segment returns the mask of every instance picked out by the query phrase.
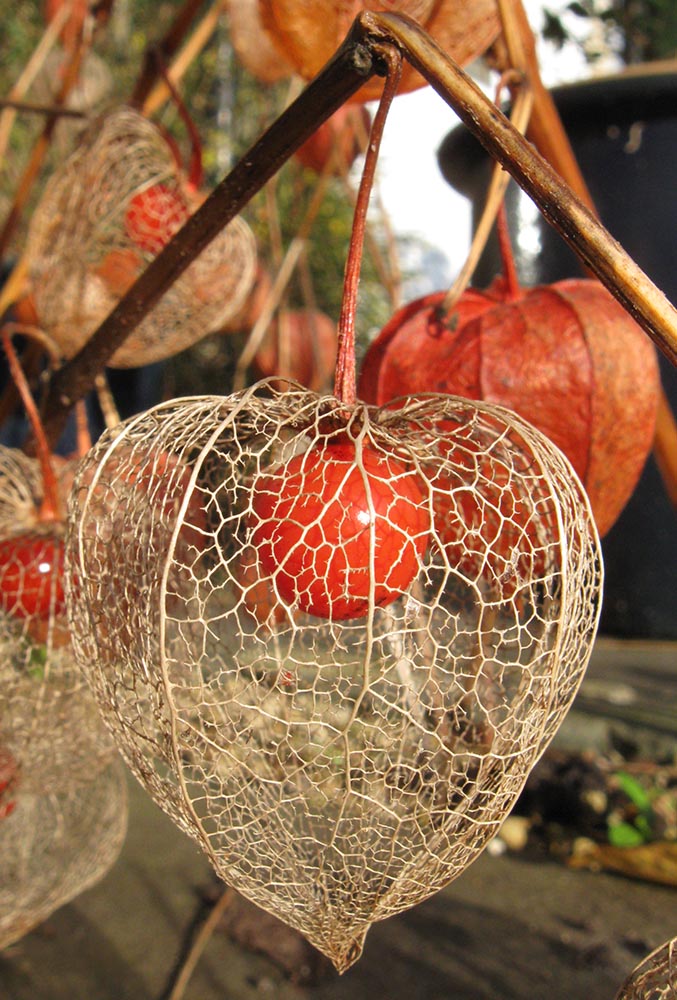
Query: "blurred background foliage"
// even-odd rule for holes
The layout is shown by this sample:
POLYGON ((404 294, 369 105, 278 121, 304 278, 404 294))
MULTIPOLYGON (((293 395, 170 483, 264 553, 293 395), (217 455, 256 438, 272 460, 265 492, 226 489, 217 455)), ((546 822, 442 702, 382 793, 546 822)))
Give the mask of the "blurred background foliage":
MULTIPOLYGON (((201 136, 206 187, 213 187, 288 103, 296 82, 261 83, 239 63, 230 44, 227 13, 222 13, 218 27, 181 82, 181 94, 201 136)), ((52 171, 70 152, 86 119, 130 99, 147 50, 162 39, 182 5, 179 0, 114 0, 108 24, 97 32, 91 54, 83 68, 80 87, 69 100, 69 106, 83 110, 88 118, 60 120, 41 174, 10 247, 9 256, 16 260, 24 243, 31 210, 52 171)), ((295 275, 289 285, 284 303, 293 308, 307 304, 309 287, 316 306, 336 321, 340 309, 343 273, 352 220, 352 200, 344 179, 331 178, 303 254, 304 281, 295 275)), ((256 235, 261 263, 274 275, 282 253, 294 236, 319 178, 292 158, 243 213, 256 235)), ((233 369, 248 331, 225 336, 214 334, 164 365, 164 396, 196 392, 228 392, 233 369)), ((2 58, 0 62, 0 95, 8 96, 46 29, 44 0, 22 0, 0 14, 2 58)), ((44 116, 20 112, 15 119, 6 155, 0 163, 0 221, 1 225, 31 150, 43 127, 44 116)), ((392 299, 368 247, 363 262, 358 317, 359 350, 363 350, 368 339, 382 326, 392 311, 392 299)), ((25 100, 48 105, 60 81, 59 69, 50 56, 33 83, 25 100)), ((168 101, 152 118, 175 137, 187 162, 191 148, 177 106, 168 101)), ((387 220, 375 209, 372 230, 377 256, 393 263, 394 251, 387 220)), ((355 191, 359 178, 354 170, 349 184, 355 191)), ((205 2, 197 19, 210 7, 205 2)))
POLYGON ((627 65, 657 60, 674 59, 677 54, 677 3, 673 0, 573 0, 560 11, 553 11, 545 0, 543 36, 560 46, 571 38, 573 21, 577 20, 598 29, 586 32, 585 52, 591 63, 611 50, 627 65))

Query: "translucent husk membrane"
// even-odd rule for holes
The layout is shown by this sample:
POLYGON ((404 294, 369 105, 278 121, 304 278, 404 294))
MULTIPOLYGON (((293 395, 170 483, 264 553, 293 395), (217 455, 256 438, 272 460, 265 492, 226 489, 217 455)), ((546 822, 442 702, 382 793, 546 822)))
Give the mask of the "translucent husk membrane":
POLYGON ((264 383, 229 397, 197 397, 165 403, 105 434, 82 464, 70 498, 67 556, 70 618, 77 656, 125 759, 160 806, 202 846, 219 874, 245 896, 293 925, 343 970, 357 960, 369 925, 426 899, 465 869, 495 833, 569 707, 588 660, 599 614, 601 563, 597 537, 586 499, 567 461, 545 438, 507 410, 446 396, 424 397, 399 408, 352 407, 293 387, 282 393, 264 383), (416 573, 398 598, 355 619, 317 618, 285 599, 280 567, 266 571, 251 537, 262 528, 252 502, 262 474, 338 439, 355 441, 355 460, 371 503, 383 485, 365 472, 364 451, 385 457, 383 477, 417 475, 428 533, 416 573))
POLYGON ((125 768, 118 754, 94 778, 81 784, 74 784, 62 774, 62 785, 39 794, 19 790, 16 809, 0 822, 0 949, 9 946, 50 916, 56 910, 99 881, 109 870, 117 859, 125 837, 127 824, 127 793, 125 768))
MULTIPOLYGON (((117 857, 126 832, 127 806, 123 764, 102 722, 99 710, 73 657, 63 603, 53 573, 47 577, 43 611, 32 610, 32 600, 21 596, 21 559, 8 558, 4 546, 0 576, 0 948, 6 947, 106 874, 117 857)), ((13 449, 0 447, 0 538, 62 540, 63 530, 57 524, 40 525, 37 514, 41 498, 41 477, 38 462, 13 449)), ((63 488, 69 483, 72 470, 65 465, 60 468, 63 488)))
POLYGON ((645 958, 633 971, 623 985, 615 1000, 672 1000, 677 994, 677 938, 668 941, 645 958))
MULTIPOLYGON (((32 216, 26 250, 35 305, 40 322, 67 358, 76 353, 189 214, 188 204, 170 148, 158 129, 135 110, 124 107, 113 110, 91 125, 69 158, 51 178, 32 216), (133 199, 142 197, 143 219, 130 227, 130 212, 136 212, 133 199), (158 198, 144 195, 152 189, 161 189, 158 198)), ((256 265, 255 239, 245 221, 238 216, 203 250, 120 347, 111 360, 112 367, 132 367, 150 363, 177 353, 222 326, 241 308, 253 284, 256 265)))

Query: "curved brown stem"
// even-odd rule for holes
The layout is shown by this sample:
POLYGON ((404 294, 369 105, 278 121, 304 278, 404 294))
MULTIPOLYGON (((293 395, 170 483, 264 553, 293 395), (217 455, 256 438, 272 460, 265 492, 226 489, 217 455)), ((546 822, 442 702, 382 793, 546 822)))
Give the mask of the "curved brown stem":
POLYGON ((10 374, 19 393, 36 442, 36 450, 41 469, 43 481, 43 497, 37 518, 42 522, 59 521, 61 517, 57 480, 52 463, 52 456, 37 407, 12 342, 12 336, 7 326, 3 326, 1 333, 2 341, 6 355, 10 374))
MULTIPOLYGON (((503 29, 503 34, 509 61, 526 75, 533 90, 534 106, 527 134, 544 157, 559 173, 590 211, 596 212, 594 202, 581 171, 551 93, 543 85, 536 53, 535 40, 521 0, 498 0, 503 29)), ((654 455, 667 495, 677 509, 677 424, 665 391, 661 387, 654 443, 654 455)))
MULTIPOLYGON (((186 182, 191 194, 197 192, 203 180, 203 164, 202 141, 194 121, 188 110, 184 101, 169 74, 165 63, 158 51, 157 56, 159 64, 159 71, 161 78, 168 90, 190 139, 191 153, 189 164, 186 173, 186 182)), ((180 157, 177 164, 181 166, 180 157)))
POLYGON ((504 203, 500 205, 497 217, 497 232, 504 279, 505 279, 507 297, 507 301, 516 301, 522 297, 522 291, 519 283, 508 226, 507 214, 504 203))
POLYGON ((381 98, 371 129, 359 188, 355 206, 349 247, 346 262, 342 301, 338 324, 338 347, 334 394, 336 398, 349 405, 354 405, 356 398, 355 323, 360 273, 366 228, 366 219, 382 136, 388 112, 398 88, 402 69, 402 57, 400 52, 392 46, 385 46, 380 54, 387 64, 387 74, 381 98))
POLYGON ((156 56, 158 52, 164 64, 170 61, 183 41, 195 17, 203 4, 203 0, 185 0, 164 37, 160 42, 148 48, 145 55, 141 73, 137 81, 129 103, 134 107, 141 108, 155 85, 159 75, 159 64, 156 56))

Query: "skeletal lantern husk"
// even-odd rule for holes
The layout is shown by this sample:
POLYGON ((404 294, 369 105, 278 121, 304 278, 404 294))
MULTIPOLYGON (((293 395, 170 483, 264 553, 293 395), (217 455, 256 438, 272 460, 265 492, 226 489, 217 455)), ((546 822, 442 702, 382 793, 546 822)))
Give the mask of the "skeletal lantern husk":
POLYGON ((648 955, 633 971, 623 985, 617 995, 616 1000, 672 1000, 677 994, 677 938, 668 941, 648 955))
MULTIPOLYGON (((46 601, 49 614, 9 613, 5 608, 5 575, 18 572, 14 564, 0 564, 0 590, 4 596, 0 610, 0 948, 7 946, 106 874, 117 857, 126 831, 127 805, 123 765, 72 652, 64 607, 57 613, 56 580, 51 585, 53 599, 46 601)), ((43 486, 38 463, 14 449, 0 447, 0 538, 50 531, 53 538, 59 527, 41 527, 36 516, 43 486)), ((65 463, 60 469, 65 488, 71 473, 65 463)))
POLYGON ((0 949, 8 947, 50 916, 54 911, 97 883, 108 872, 119 856, 127 829, 127 787, 123 762, 117 753, 97 775, 82 783, 71 783, 65 777, 61 787, 39 793, 17 787, 15 810, 0 822, 0 949))
MULTIPOLYGON (((40 324, 67 358, 76 353, 121 299, 162 246, 135 242, 127 221, 132 199, 158 186, 170 191, 170 199, 153 199, 151 208, 159 214, 146 220, 148 225, 171 236, 181 223, 175 218, 162 219, 161 212, 185 202, 176 164, 159 129, 132 108, 119 108, 96 121, 85 133, 75 150, 48 182, 32 216, 26 248, 32 292, 40 324)), ((110 366, 124 368, 153 363, 186 348, 213 331, 221 329, 242 306, 253 283, 256 269, 256 252, 253 234, 244 220, 237 216, 197 257, 114 354, 110 366)))
POLYGON ((506 410, 446 396, 425 397, 396 409, 353 407, 294 387, 283 393, 264 383, 228 397, 197 397, 165 403, 105 434, 81 466, 70 498, 67 555, 70 619, 78 657, 125 759, 162 808, 201 845, 219 874, 242 894, 294 926, 344 971, 358 958, 369 925, 424 900, 464 870, 496 832, 570 705, 588 660, 599 613, 601 564, 597 537, 585 496, 567 461, 544 437, 506 410), (267 576, 252 540, 257 524, 252 499, 259 476, 340 437, 362 447, 419 477, 430 537, 416 574, 401 596, 355 620, 320 619, 284 601, 274 570, 267 576), (462 534, 452 525, 462 517, 472 520, 462 534))

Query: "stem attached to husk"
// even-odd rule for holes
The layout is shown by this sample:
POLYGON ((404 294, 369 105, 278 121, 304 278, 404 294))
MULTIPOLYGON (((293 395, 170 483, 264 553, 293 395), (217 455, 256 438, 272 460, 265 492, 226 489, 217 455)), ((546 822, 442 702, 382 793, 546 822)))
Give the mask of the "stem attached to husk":
POLYGON ((338 341, 337 364, 334 391, 335 397, 351 407, 356 401, 355 326, 359 282, 366 227, 366 220, 382 136, 388 112, 398 88, 402 67, 402 56, 398 50, 390 46, 385 46, 380 54, 387 64, 387 75, 377 111, 372 124, 359 188, 354 210, 353 223, 346 263, 341 308, 338 325, 338 341))
POLYGON ((38 513, 39 522, 52 522, 61 520, 61 516, 57 480, 53 467, 51 451, 45 435, 40 415, 12 342, 12 337, 8 327, 4 326, 0 333, 8 364, 9 371, 21 398, 36 444, 36 450, 41 469, 43 484, 43 497, 38 513))
POLYGON ((504 202, 502 203, 498 212, 496 222, 499 247, 505 284, 505 299, 509 302, 514 302, 522 298, 522 290, 520 286, 509 231, 507 215, 504 202))

